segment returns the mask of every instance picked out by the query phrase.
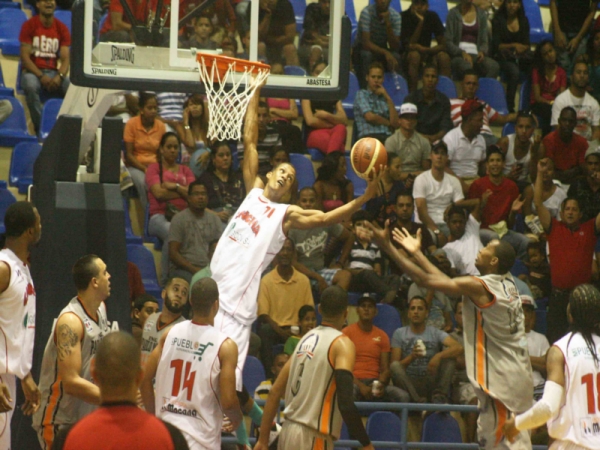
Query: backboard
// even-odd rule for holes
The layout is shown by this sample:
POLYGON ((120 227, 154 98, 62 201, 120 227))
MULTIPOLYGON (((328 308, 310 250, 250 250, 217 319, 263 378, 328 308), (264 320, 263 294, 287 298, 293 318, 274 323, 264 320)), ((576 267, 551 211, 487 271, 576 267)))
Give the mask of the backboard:
POLYGON ((95 26, 93 1, 78 0, 73 7, 71 62, 71 81, 76 85, 95 88, 168 92, 204 93, 204 87, 199 80, 199 71, 196 61, 196 52, 200 52, 242 57, 251 61, 282 62, 285 74, 278 74, 273 68, 261 95, 279 98, 301 98, 331 100, 343 99, 347 94, 350 63, 350 21, 344 14, 344 0, 319 0, 324 15, 329 3, 329 26, 320 29, 320 46, 326 67, 318 76, 307 76, 310 51, 318 51, 310 41, 302 39, 303 25, 294 23, 295 35, 292 46, 279 43, 283 34, 290 41, 290 11, 295 8, 295 21, 302 22, 304 15, 305 0, 256 0, 241 2, 234 6, 230 0, 112 0, 108 16, 100 21, 100 26, 95 26), (119 19, 132 25, 130 31, 119 29, 119 19), (209 41, 206 37, 207 29, 214 31, 209 41), (283 25, 282 17, 287 17, 287 25, 283 25), (246 13, 240 12, 246 6, 246 13))

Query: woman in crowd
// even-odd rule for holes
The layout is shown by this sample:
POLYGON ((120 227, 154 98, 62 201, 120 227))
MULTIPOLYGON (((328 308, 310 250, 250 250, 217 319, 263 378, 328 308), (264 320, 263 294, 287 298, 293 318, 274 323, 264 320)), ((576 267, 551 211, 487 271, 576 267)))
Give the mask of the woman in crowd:
POLYGON ((190 167, 196 177, 199 177, 207 167, 209 159, 209 142, 207 137, 208 121, 208 116, 203 96, 199 94, 194 94, 184 103, 183 122, 182 121, 183 129, 183 142, 187 150, 191 154, 190 161, 190 167))
POLYGON ((234 171, 231 150, 227 143, 221 141, 214 144, 211 149, 209 163, 207 169, 199 178, 206 186, 208 191, 208 208, 213 211, 218 215, 222 222, 227 223, 232 213, 236 211, 246 195, 244 184, 240 173, 234 171))
MULTIPOLYGON (((347 133, 346 125, 348 120, 344 110, 340 101, 316 101, 303 99, 301 102, 304 120, 307 127, 307 148, 316 148, 323 153, 326 154, 333 152, 344 152, 347 133)), ((318 62, 312 70, 311 75, 317 77, 326 67, 325 62, 318 62)))
POLYGON ((534 55, 534 66, 531 77, 531 110, 540 120, 540 127, 544 136, 552 131, 551 125, 552 105, 557 96, 563 92, 567 86, 567 75, 565 70, 557 64, 557 55, 553 42, 549 41, 542 41, 536 48, 534 55))
POLYGON ((352 183, 346 176, 346 160, 344 154, 339 152, 328 153, 322 164, 317 170, 317 178, 313 187, 317 194, 318 201, 324 211, 327 212, 337 208, 351 201, 354 197, 354 187, 352 183))
POLYGON ((401 159, 399 155, 395 153, 388 153, 388 158, 387 165, 379 185, 378 194, 367 202, 366 209, 373 218, 383 227, 393 210, 397 195, 405 189, 404 183, 400 181, 402 174, 402 170, 401 159))
MULTIPOLYGON (((267 98, 266 101, 269 107, 270 117, 271 115, 272 124, 279 122, 289 123, 298 118, 298 108, 294 99, 274 98, 267 98)), ((282 64, 278 62, 271 64, 271 74, 278 75, 284 75, 284 68, 282 64)))
POLYGON ((523 8, 522 0, 505 0, 494 17, 492 24, 492 52, 506 78, 507 87, 506 98, 509 112, 513 113, 515 109, 515 97, 521 74, 529 76, 533 57, 530 47, 530 25, 523 8))
POLYGON ((461 0, 459 4, 449 11, 446 24, 446 40, 447 50, 452 58, 452 71, 455 79, 462 79, 464 71, 475 68, 481 77, 497 78, 499 71, 499 64, 488 56, 489 50, 488 18, 486 12, 477 7, 472 0, 461 0))
POLYGON ((139 98, 139 115, 130 119, 125 126, 124 132, 125 152, 125 161, 139 196, 144 211, 147 206, 146 173, 147 168, 152 164, 157 162, 157 151, 162 138, 166 131, 165 124, 157 118, 158 106, 156 96, 150 93, 141 92, 139 98))

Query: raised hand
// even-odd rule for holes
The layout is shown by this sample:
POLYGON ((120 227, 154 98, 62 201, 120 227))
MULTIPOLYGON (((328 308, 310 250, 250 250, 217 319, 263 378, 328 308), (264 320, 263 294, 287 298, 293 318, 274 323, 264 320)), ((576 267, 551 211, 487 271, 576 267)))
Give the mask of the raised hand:
POLYGON ((403 246, 406 251, 410 254, 413 254, 417 252, 421 249, 421 244, 422 236, 420 227, 417 231, 416 238, 411 236, 411 235, 406 228, 399 229, 395 228, 392 232, 394 241, 403 246))
POLYGON ((523 206, 525 202, 524 196, 519 196, 513 201, 512 205, 511 210, 516 213, 520 211, 523 206))
POLYGON ((376 244, 380 249, 385 250, 391 247, 391 243, 389 237, 389 220, 387 220, 383 229, 377 225, 370 222, 365 222, 365 227, 370 233, 371 238, 376 244))
POLYGON ((376 174, 374 169, 369 172, 369 178, 367 181, 367 187, 364 194, 367 199, 373 198, 377 196, 380 182, 387 167, 386 165, 380 165, 379 170, 376 174))

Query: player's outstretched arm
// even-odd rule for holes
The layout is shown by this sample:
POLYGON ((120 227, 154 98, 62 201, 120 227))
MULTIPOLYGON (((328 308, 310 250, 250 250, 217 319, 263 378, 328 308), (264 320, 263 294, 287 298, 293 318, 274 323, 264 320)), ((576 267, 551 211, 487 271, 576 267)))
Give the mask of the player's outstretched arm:
POLYGON ((75 314, 67 313, 61 316, 56 324, 55 333, 55 337, 57 353, 57 361, 58 375, 62 380, 62 386, 65 393, 75 397, 87 403, 96 405, 100 404, 100 390, 97 386, 80 376, 82 363, 81 354, 81 342, 84 332, 81 320, 75 314))
POLYGON ((263 183, 257 180, 259 161, 257 148, 258 136, 258 108, 261 86, 259 86, 254 93, 250 101, 246 112, 243 133, 244 155, 242 166, 242 173, 247 194, 255 187, 257 182, 263 183))
POLYGON ((144 405, 146 411, 151 414, 155 414, 155 404, 154 381, 160 360, 165 341, 168 335, 168 330, 161 337, 157 346, 151 353, 146 361, 144 369, 144 377, 140 386, 140 391, 144 405))
POLYGON ((236 393, 236 368, 238 357, 238 349, 236 344, 232 339, 228 339, 223 342, 219 351, 219 358, 221 367, 221 371, 219 377, 220 393, 221 397, 220 400, 223 411, 231 423, 233 429, 237 429, 243 418, 239 403, 238 397, 236 393))
POLYGON ((547 376, 543 398, 527 411, 519 415, 508 420, 504 426, 504 432, 507 437, 511 441, 523 430, 533 429, 545 424, 549 420, 557 414, 561 406, 562 400, 564 394, 565 378, 564 370, 565 364, 564 355, 558 347, 554 346, 549 349, 547 360, 547 376))
POLYGON ((270 391, 264 409, 260 429, 260 436, 253 450, 268 450, 269 447, 268 442, 272 425, 279 408, 280 400, 284 395, 290 373, 291 359, 289 359, 278 376, 270 391))

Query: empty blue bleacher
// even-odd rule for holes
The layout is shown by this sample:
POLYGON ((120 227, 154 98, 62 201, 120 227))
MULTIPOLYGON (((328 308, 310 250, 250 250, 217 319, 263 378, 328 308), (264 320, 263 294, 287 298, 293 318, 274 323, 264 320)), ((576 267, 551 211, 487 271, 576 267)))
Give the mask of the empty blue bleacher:
POLYGON ((149 229, 149 204, 148 204, 145 211, 144 222, 144 233, 143 238, 144 242, 152 243, 157 251, 162 249, 162 243, 159 238, 155 236, 149 235, 148 231, 149 229))
POLYGON ((349 85, 348 94, 342 102, 342 106, 349 120, 350 119, 354 119, 354 109, 353 107, 356 95, 356 94, 360 89, 358 79, 353 72, 349 72, 349 85))
POLYGON ((3 10, 0 16, 0 48, 4 56, 20 56, 20 47, 19 36, 22 25, 26 22, 27 18, 26 14, 20 9, 7 8, 3 10))
POLYGON ((142 245, 132 244, 127 244, 127 260, 135 264, 138 268, 141 274, 142 280, 146 293, 152 295, 159 300, 159 305, 162 309, 161 289, 158 282, 154 257, 151 251, 142 245))
POLYGON ((45 140, 54 126, 57 120, 58 114, 62 105, 63 100, 54 98, 48 100, 44 103, 41 117, 41 122, 40 126, 39 135, 40 139, 45 140))
POLYGON ((439 76, 437 87, 436 89, 447 96, 449 99, 458 98, 456 87, 453 81, 449 78, 445 76, 439 76))
POLYGON ((355 7, 354 2, 354 0, 345 0, 345 11, 351 23, 352 27, 353 30, 357 29, 358 20, 357 19, 355 7))
POLYGON ((519 102, 519 111, 526 111, 530 110, 531 104, 531 83, 529 79, 521 83, 519 102))
POLYGON ((428 416, 423 423, 422 437, 421 441, 424 442, 449 443, 461 443, 463 442, 459 424, 448 412, 437 412, 428 416))
POLYGON ((243 384, 249 394, 253 397, 255 389, 260 383, 266 379, 264 368, 260 360, 255 357, 251 356, 247 356, 244 367, 242 375, 243 380, 243 384))
POLYGON ((0 97, 10 96, 14 96, 14 89, 5 86, 4 78, 1 66, 0 67, 0 97))
POLYGON ((479 87, 476 93, 476 97, 486 102, 499 113, 502 115, 508 114, 508 109, 504 87, 502 85, 498 80, 491 78, 484 77, 479 79, 479 87))
POLYGON ((20 194, 26 194, 30 185, 33 184, 33 172, 34 164, 42 148, 38 142, 30 141, 25 141, 17 144, 14 148, 12 154, 9 172, 9 182, 10 186, 17 187, 20 194))
POLYGON ((429 0, 429 10, 438 13, 437 14, 444 25, 445 26, 448 13, 449 12, 447 0, 429 0))
POLYGON ((54 14, 55 18, 56 18, 61 22, 65 24, 69 30, 69 33, 71 33, 72 14, 70 10, 67 10, 57 9, 54 14))
POLYGON ((505 124, 502 130, 502 137, 507 136, 515 133, 515 124, 514 122, 510 122, 505 124))
POLYGON ((0 188, 0 233, 4 233, 5 231, 4 219, 6 211, 10 205, 16 202, 16 198, 14 196, 5 186, 4 188, 0 188))
MULTIPOLYGON (((401 419, 395 414, 388 411, 376 411, 369 416, 366 426, 366 430, 369 436, 372 441, 384 441, 401 442, 401 419)), ((375 450, 379 450, 377 446, 375 450)))
POLYGON ((294 11, 296 23, 297 32, 300 36, 303 31, 303 22, 307 5, 306 4, 306 0, 290 0, 294 11))
POLYGON ((296 171, 296 178, 298 182, 298 189, 301 189, 305 187, 312 187, 315 181, 314 168, 313 170, 312 162, 302 154, 290 153, 290 162, 296 171))
POLYGON ((402 326, 401 319, 399 314, 397 310, 392 306, 387 304, 383 304, 379 303, 377 306, 378 311, 377 315, 373 318, 373 324, 381 329, 386 332, 391 341, 394 332, 402 326))
POLYGON ((530 40, 532 44, 537 44, 544 40, 552 40, 553 38, 552 34, 545 31, 544 28, 541 12, 539 7, 535 0, 522 0, 524 11, 530 25, 530 40))
POLYGON ((37 138, 28 133, 24 109, 19 100, 14 97, 0 97, 0 99, 6 99, 10 101, 14 111, 11 114, 0 126, 0 146, 7 147, 13 147, 20 142, 27 141, 32 141, 37 142, 37 138))
POLYGON ((290 65, 288 65, 284 67, 284 71, 285 75, 306 76, 307 74, 305 70, 302 67, 290 65))
POLYGON ((21 4, 17 2, 7 1, 0 1, 0 10, 9 8, 12 9, 21 9, 21 4))
POLYGON ((133 244, 142 245, 143 241, 141 237, 134 234, 133 232, 130 214, 129 209, 129 202, 127 198, 123 198, 123 205, 125 224, 125 235, 127 244, 133 244))

